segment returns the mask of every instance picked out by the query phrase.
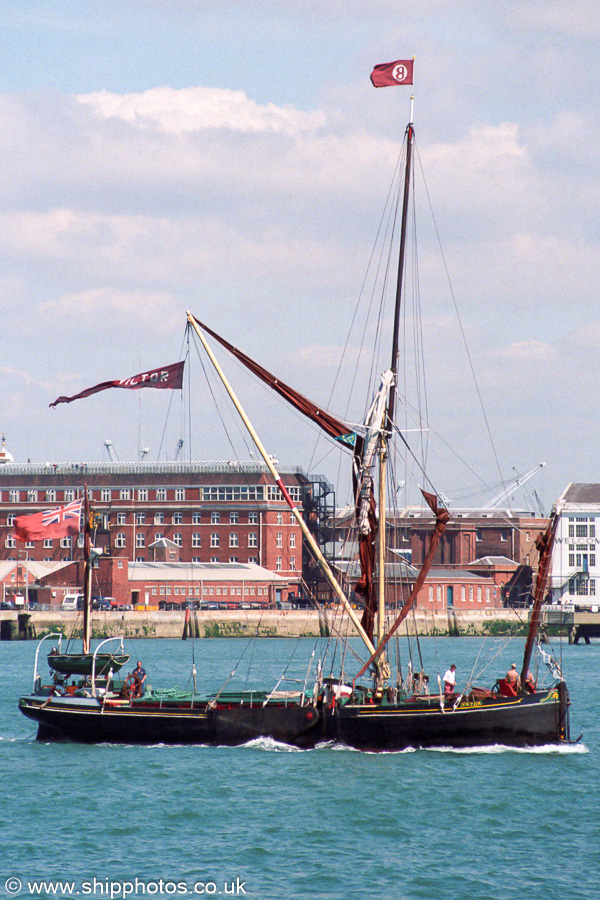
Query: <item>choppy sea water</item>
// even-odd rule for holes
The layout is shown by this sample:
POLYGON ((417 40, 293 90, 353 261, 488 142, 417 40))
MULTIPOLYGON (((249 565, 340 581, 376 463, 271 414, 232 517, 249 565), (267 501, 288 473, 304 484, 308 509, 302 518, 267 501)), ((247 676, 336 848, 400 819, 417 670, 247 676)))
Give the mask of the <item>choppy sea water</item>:
MULTIPOLYGON (((0 897, 236 896, 264 900, 371 900, 574 900, 600 897, 600 642, 573 647, 552 645, 562 655, 572 700, 572 736, 584 735, 579 746, 518 751, 498 747, 458 751, 446 750, 369 754, 331 746, 301 752, 266 740, 238 748, 43 744, 33 741, 33 725, 17 711, 18 696, 30 689, 35 643, 0 643, 0 767, 1 779, 0 897)), ((141 658, 154 686, 186 686, 195 657, 199 689, 218 689, 230 675, 229 687, 275 684, 293 651, 298 676, 303 678, 314 641, 263 640, 252 642, 233 640, 176 641, 142 640, 129 643, 132 659, 141 658)), ((420 643, 432 679, 452 661, 457 662, 460 685, 481 648, 479 638, 428 639, 420 643)), ((522 650, 491 642, 498 655, 479 683, 491 685, 522 650)))

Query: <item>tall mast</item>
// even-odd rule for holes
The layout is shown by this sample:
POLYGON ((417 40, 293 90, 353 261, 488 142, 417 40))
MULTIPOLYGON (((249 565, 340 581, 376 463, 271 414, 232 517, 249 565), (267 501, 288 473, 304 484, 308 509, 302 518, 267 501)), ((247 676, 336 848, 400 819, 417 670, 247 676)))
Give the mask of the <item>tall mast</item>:
POLYGON ((396 290, 391 362, 390 367, 393 377, 388 396, 387 409, 382 426, 382 435, 379 459, 379 527, 378 550, 378 597, 377 644, 381 643, 384 633, 385 607, 386 520, 386 496, 385 492, 386 464, 388 453, 388 442, 392 432, 394 418, 398 365, 400 318, 405 262, 406 239, 412 156, 412 145, 414 133, 413 120, 414 98, 411 98, 410 120, 406 130, 406 155, 399 255, 396 290))
MULTIPOLYGON (((406 139, 407 145, 401 225, 401 229, 394 318, 391 363, 390 367, 396 381, 397 379, 399 343, 400 315, 404 274, 408 208, 409 201, 412 160, 412 147, 414 135, 413 114, 414 98, 411 98, 411 111, 410 120, 406 130, 406 139)), ((390 398, 388 406, 388 427, 391 431, 394 416, 395 402, 395 392, 393 387, 390 392, 390 398)))
POLYGON ((83 653, 87 655, 90 651, 91 635, 91 596, 92 592, 91 543, 90 511, 87 485, 84 485, 84 582, 83 627, 83 653))

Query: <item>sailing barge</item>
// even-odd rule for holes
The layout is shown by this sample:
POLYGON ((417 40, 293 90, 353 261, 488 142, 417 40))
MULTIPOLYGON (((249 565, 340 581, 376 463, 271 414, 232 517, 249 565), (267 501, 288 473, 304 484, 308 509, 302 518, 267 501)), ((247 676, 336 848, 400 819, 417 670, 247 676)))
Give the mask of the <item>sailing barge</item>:
MULTIPOLYGON (((543 604, 558 514, 538 541, 540 560, 518 692, 502 679, 488 689, 471 685, 461 692, 423 694, 410 678, 392 677, 390 643, 415 604, 450 515, 434 492, 422 492, 436 519, 423 567, 396 617, 386 631, 386 579, 375 574, 385 572, 385 499, 386 467, 392 442, 399 432, 395 422, 400 323, 407 215, 414 130, 412 118, 406 130, 406 159, 399 258, 390 368, 384 373, 361 427, 357 428, 319 408, 188 313, 187 324, 198 337, 271 474, 303 532, 304 538, 333 594, 362 641, 366 659, 352 678, 343 671, 325 678, 319 665, 312 688, 303 690, 225 693, 201 697, 194 692, 154 691, 135 697, 118 675, 120 656, 89 651, 89 632, 84 643, 86 678, 68 683, 68 677, 81 672, 82 659, 68 661, 64 654, 58 672, 68 675, 43 686, 35 665, 33 690, 18 701, 21 713, 38 723, 38 739, 141 744, 152 743, 238 745, 263 736, 305 749, 333 740, 364 751, 396 751, 408 748, 483 746, 493 744, 521 747, 569 742, 569 694, 557 662, 548 662, 554 681, 544 689, 531 688, 528 677, 543 604), (362 616, 355 611, 283 483, 271 455, 266 450, 204 336, 210 334, 253 373, 351 453, 356 518, 362 576, 356 590, 363 602, 362 616)), ((86 607, 89 611, 90 585, 86 584, 86 607)))

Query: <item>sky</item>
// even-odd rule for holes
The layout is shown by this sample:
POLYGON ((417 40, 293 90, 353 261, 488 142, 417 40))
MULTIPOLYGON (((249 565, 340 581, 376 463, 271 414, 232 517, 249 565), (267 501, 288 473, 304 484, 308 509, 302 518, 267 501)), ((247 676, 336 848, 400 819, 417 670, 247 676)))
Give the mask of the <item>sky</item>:
MULTIPOLYGON (((66 0, 4 0, 0 61, 0 248, 1 380, 0 429, 16 462, 102 461, 110 439, 120 461, 135 460, 146 446, 149 459, 175 458, 179 437, 185 437, 180 459, 249 459, 250 447, 226 412, 215 384, 204 379, 205 361, 192 349, 184 393, 111 391, 50 410, 51 401, 106 380, 122 378, 183 358, 186 309, 315 401, 357 421, 367 401, 364 355, 355 316, 409 115, 411 88, 373 89, 368 78, 374 64, 415 57, 416 182, 422 182, 424 218, 435 213, 418 238, 419 330, 422 334, 433 482, 456 506, 475 484, 493 490, 543 461, 547 464, 529 483, 547 510, 569 482, 598 481, 600 324, 599 2, 383 0, 285 0, 122 0, 88 4, 66 0)), ((268 449, 282 462, 336 479, 339 455, 227 362, 268 449)), ((408 330, 418 318, 408 310, 408 330)))

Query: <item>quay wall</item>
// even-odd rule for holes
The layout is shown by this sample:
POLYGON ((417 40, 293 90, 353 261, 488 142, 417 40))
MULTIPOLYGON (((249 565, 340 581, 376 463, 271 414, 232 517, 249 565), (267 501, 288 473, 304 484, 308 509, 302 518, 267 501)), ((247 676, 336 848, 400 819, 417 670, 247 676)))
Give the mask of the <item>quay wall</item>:
MULTIPOLYGON (((191 613, 188 636, 201 638, 250 636, 273 637, 325 636, 336 633, 340 620, 336 611, 291 610, 201 610, 191 613)), ((529 612, 525 610, 499 609, 477 611, 421 612, 409 617, 401 627, 400 634, 411 633, 421 635, 452 635, 457 636, 525 633, 529 612)), ((184 613, 177 611, 114 611, 106 612, 94 612, 92 616, 92 636, 98 639, 115 635, 123 635, 128 638, 181 638, 184 630, 184 613)), ((59 632, 76 637, 81 636, 81 613, 65 611, 28 611, 27 629, 19 633, 17 615, 14 611, 0 611, 0 620, 3 639, 8 640, 22 637, 39 638, 50 632, 59 632)), ((343 633, 352 635, 353 625, 343 620, 343 633)))

